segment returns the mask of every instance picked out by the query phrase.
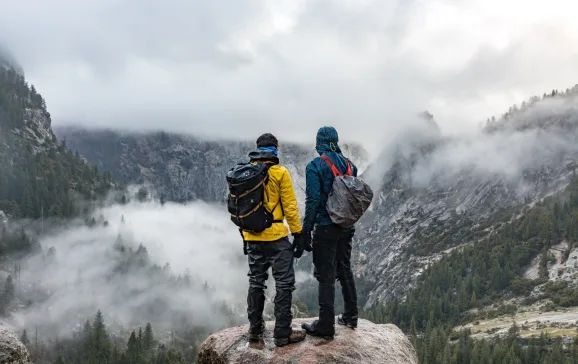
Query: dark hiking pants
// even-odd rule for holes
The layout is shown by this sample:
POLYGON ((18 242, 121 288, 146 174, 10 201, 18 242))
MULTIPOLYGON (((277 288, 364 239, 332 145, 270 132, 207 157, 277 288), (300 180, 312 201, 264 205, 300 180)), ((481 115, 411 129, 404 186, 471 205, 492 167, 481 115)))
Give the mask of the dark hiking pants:
POLYGON ((269 242, 247 242, 249 269, 249 288, 247 301, 248 305, 248 316, 251 328, 258 328, 263 321, 262 315, 265 302, 265 283, 268 278, 268 269, 271 267, 276 286, 275 304, 274 313, 276 319, 274 333, 275 338, 285 338, 290 336, 292 331, 291 325, 292 321, 291 304, 295 281, 295 276, 293 264, 293 246, 287 237, 277 241, 269 242))
POLYGON ((358 313, 356 288, 351 267, 352 240, 355 229, 344 229, 336 225, 329 225, 316 227, 313 236, 313 250, 314 274, 319 283, 319 320, 318 327, 320 332, 331 334, 334 333, 335 314, 334 309, 335 285, 336 278, 340 281, 344 302, 344 311, 343 315, 344 319, 357 318, 358 313))

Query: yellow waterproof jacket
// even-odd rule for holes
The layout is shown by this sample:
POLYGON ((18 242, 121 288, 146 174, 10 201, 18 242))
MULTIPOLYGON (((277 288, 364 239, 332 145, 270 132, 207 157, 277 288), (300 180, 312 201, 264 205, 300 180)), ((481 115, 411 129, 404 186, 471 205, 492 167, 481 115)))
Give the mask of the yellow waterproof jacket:
POLYGON ((261 242, 275 241, 288 236, 290 228, 291 233, 300 233, 302 229, 297 202, 295 195, 292 181, 288 170, 282 166, 277 164, 270 167, 268 171, 268 182, 266 186, 264 199, 265 207, 268 211, 272 211, 274 220, 282 220, 286 218, 289 228, 283 223, 273 223, 273 225, 260 233, 252 233, 244 231, 243 234, 246 241, 261 242))

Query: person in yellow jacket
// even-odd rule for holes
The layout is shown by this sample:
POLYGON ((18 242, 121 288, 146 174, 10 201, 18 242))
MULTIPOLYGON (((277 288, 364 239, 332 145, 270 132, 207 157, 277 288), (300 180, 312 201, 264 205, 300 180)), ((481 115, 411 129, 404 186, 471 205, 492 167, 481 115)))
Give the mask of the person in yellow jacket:
POLYGON ((275 304, 274 313, 276 319, 274 333, 274 341, 277 346, 282 346, 301 341, 305 338, 306 334, 304 330, 292 328, 292 315, 291 311, 292 293, 295 288, 295 274, 293 264, 293 257, 300 258, 303 252, 305 243, 301 235, 302 228, 298 208, 291 177, 287 169, 279 164, 278 151, 279 146, 276 137, 268 133, 260 136, 256 142, 258 149, 248 154, 252 163, 269 163, 268 176, 264 199, 266 208, 273 214, 274 223, 270 227, 259 233, 243 232, 244 239, 247 244, 247 251, 249 267, 249 286, 247 302, 248 306, 247 311, 250 324, 249 333, 250 340, 261 340, 265 328, 264 321, 262 316, 265 302, 265 283, 268 277, 268 271, 271 267, 276 286, 275 304), (289 229, 293 237, 293 244, 289 240, 289 229), (286 218, 289 228, 282 222, 286 218))

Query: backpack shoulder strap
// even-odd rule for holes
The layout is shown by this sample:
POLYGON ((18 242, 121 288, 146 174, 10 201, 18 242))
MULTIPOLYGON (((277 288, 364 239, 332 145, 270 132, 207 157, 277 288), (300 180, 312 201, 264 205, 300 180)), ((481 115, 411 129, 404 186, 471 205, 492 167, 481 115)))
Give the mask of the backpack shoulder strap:
POLYGON ((282 223, 284 221, 285 215, 283 207, 281 200, 281 197, 279 197, 279 200, 277 205, 272 209, 271 213, 273 214, 278 205, 279 206, 280 206, 282 214, 282 219, 280 220, 273 220, 274 223, 282 223))
POLYGON ((347 164, 347 168, 346 175, 348 176, 352 176, 353 174, 350 160, 347 158, 346 157, 347 164))
POLYGON ((337 168, 331 160, 327 155, 323 155, 319 157, 326 162, 331 169, 332 172, 335 178, 336 177, 342 175, 342 174, 337 168))
MULTIPOLYGON (((327 155, 323 155, 319 157, 326 162, 329 166, 334 176, 335 177, 339 176, 343 176, 344 174, 339 171, 339 170, 327 155)), ((346 175, 351 176, 352 174, 352 169, 350 161, 346 157, 347 165, 347 170, 345 174, 346 175)))

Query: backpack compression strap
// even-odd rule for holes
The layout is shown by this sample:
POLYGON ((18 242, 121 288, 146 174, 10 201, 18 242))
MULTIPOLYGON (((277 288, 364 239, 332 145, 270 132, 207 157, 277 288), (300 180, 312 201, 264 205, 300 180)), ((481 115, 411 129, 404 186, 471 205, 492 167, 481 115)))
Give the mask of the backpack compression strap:
MULTIPOLYGON (((323 155, 319 157, 324 160, 329 166, 334 176, 334 177, 341 176, 343 175, 327 155, 323 155)), ((346 175, 351 176, 352 174, 352 170, 350 161, 347 158, 347 170, 345 174, 346 175)))

